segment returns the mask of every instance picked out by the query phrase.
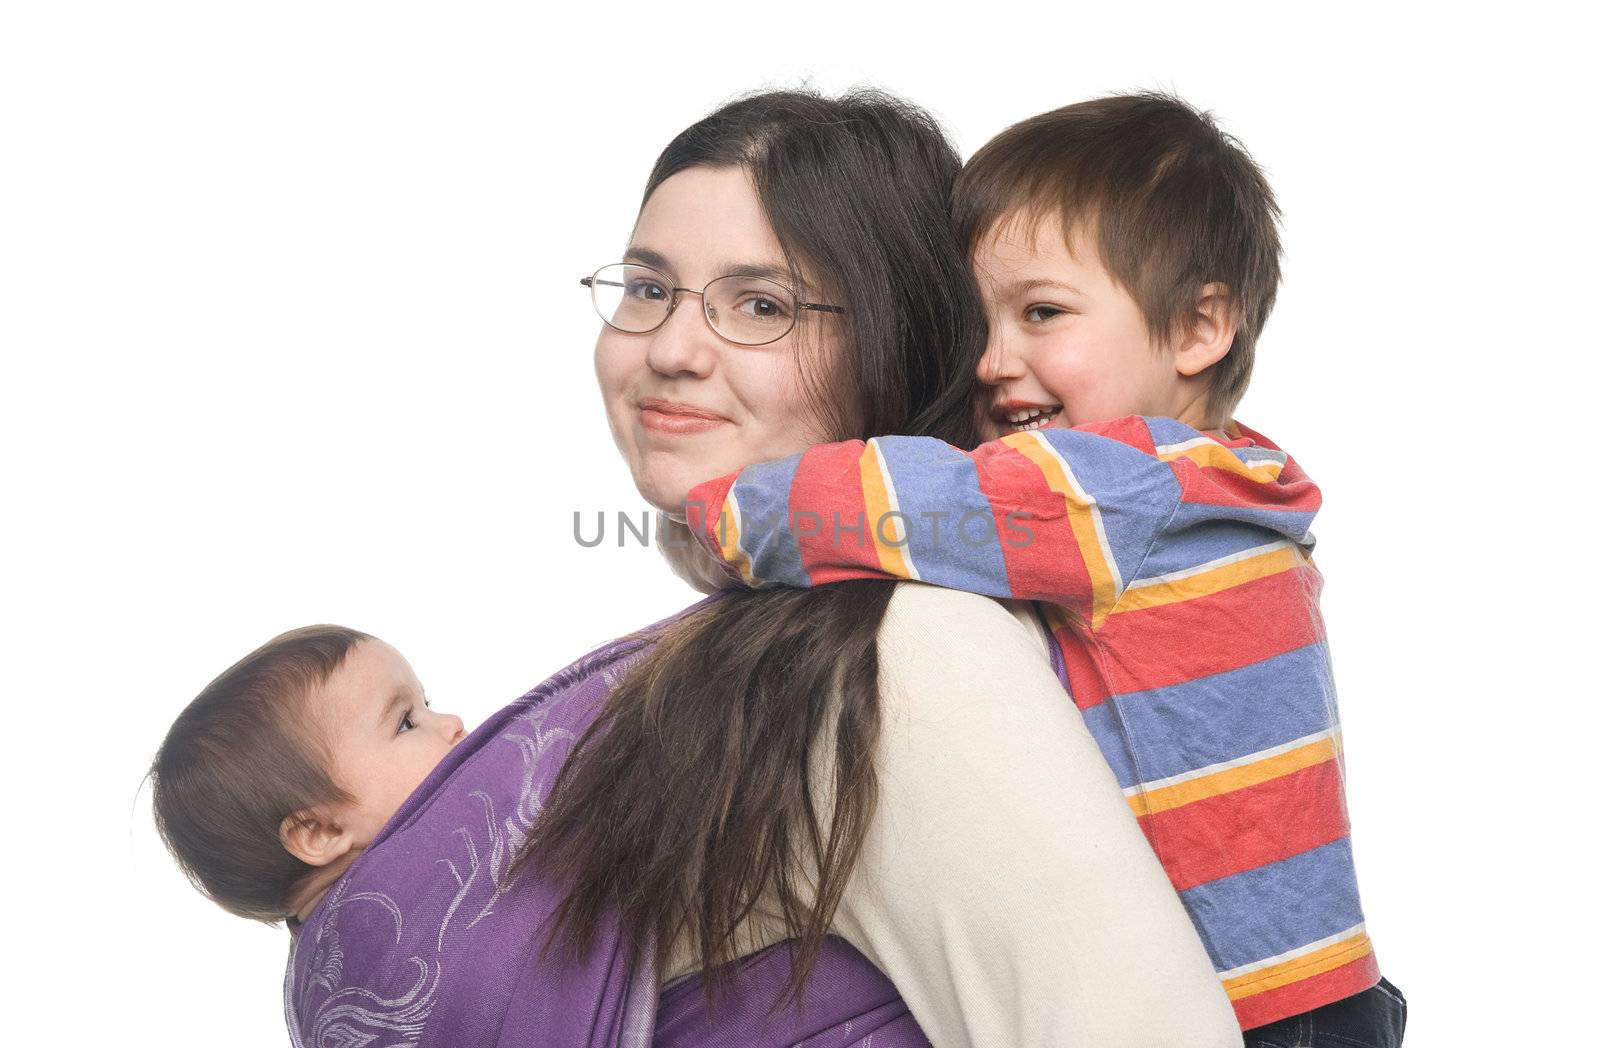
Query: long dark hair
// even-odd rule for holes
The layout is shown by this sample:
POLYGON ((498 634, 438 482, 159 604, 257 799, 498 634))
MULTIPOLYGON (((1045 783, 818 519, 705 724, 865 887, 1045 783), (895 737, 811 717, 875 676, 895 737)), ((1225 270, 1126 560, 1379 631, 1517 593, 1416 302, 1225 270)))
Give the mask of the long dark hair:
MULTIPOLYGON (((614 914, 635 952, 653 941, 662 966, 678 937, 687 935, 711 992, 720 978, 714 967, 736 956, 735 931, 760 901, 774 903, 797 946, 788 992, 797 995, 805 983, 866 837, 876 801, 874 758, 880 722, 876 639, 894 584, 883 581, 855 581, 806 590, 737 590, 651 634, 652 649, 614 692, 567 762, 522 855, 571 886, 550 932, 584 953, 604 920, 614 914), (831 739, 831 782, 813 783, 812 759, 823 739, 831 739), (814 877, 814 904, 807 905, 796 881, 814 877)), ((840 410, 833 418, 838 439, 897 433, 934 435, 966 447, 975 443, 974 383, 985 332, 977 293, 949 219, 950 192, 961 161, 938 125, 925 111, 884 93, 860 89, 835 100, 805 91, 766 92, 734 100, 685 130, 660 154, 644 198, 674 174, 691 167, 748 169, 770 224, 794 264, 806 266, 846 308, 843 349, 824 384, 840 410)))

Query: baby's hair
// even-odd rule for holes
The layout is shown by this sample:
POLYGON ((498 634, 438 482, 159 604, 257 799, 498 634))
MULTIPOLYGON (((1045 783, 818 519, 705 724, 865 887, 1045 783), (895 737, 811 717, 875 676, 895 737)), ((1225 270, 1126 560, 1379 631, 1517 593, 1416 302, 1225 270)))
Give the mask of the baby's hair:
POLYGON ((970 252, 1002 222, 1018 217, 1035 223, 1059 214, 1063 236, 1081 233, 1098 251, 1105 268, 1136 301, 1151 332, 1165 344, 1186 324, 1202 287, 1214 281, 1228 285, 1239 324, 1229 353, 1209 369, 1209 411, 1226 419, 1246 389, 1252 369, 1255 345, 1273 306, 1280 278, 1279 208, 1264 174, 1240 143, 1219 129, 1210 115, 1167 93, 1140 93, 1102 97, 1038 115, 1008 128, 976 152, 957 179, 952 208, 958 232, 970 252))
POLYGON ((307 703, 358 643, 372 638, 358 631, 334 625, 313 625, 286 632, 250 653, 207 685, 174 722, 154 759, 150 773, 156 828, 181 869, 199 891, 231 913, 271 924, 288 917, 293 889, 315 868, 287 851, 279 834, 284 819, 316 805, 344 803, 351 799, 329 775, 327 751, 306 715, 307 703))

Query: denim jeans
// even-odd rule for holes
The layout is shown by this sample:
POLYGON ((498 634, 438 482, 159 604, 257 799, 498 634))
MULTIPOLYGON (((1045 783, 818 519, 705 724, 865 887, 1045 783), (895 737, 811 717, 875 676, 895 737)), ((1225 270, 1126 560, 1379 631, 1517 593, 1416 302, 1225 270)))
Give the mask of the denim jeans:
POLYGON ((1377 985, 1359 994, 1277 1022, 1245 1032, 1245 1048, 1400 1048, 1406 1022, 1407 1008, 1405 998, 1394 985, 1383 978, 1377 985))

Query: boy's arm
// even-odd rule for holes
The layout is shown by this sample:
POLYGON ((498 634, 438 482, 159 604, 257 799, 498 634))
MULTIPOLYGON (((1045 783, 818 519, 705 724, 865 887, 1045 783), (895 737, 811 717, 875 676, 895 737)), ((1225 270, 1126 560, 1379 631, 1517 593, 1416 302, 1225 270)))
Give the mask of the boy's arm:
POLYGON ((994 596, 1044 600, 1067 607, 1087 623, 1099 624, 1135 579, 1158 536, 1189 516, 1182 507, 1198 466, 1181 454, 1169 462, 1159 451, 1152 425, 1168 421, 1131 417, 1073 429, 1045 429, 1009 435, 966 453, 936 438, 895 436, 823 445, 698 486, 689 494, 689 521, 698 540, 752 585, 809 586, 849 578, 908 578, 994 596))

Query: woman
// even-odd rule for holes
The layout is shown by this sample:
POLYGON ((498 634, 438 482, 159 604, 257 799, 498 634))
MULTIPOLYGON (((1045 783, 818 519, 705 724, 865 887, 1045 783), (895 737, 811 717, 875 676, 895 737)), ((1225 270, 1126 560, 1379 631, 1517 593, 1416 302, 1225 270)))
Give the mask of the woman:
MULTIPOLYGON (((1238 1044, 1238 1029, 1192 928, 1049 664, 1048 639, 1026 609, 960 593, 881 582, 854 582, 808 591, 726 592, 571 667, 462 742, 353 868, 328 909, 385 936, 359 955, 370 971, 409 966, 412 982, 374 991, 352 973, 354 925, 314 914, 301 930, 290 972, 291 1019, 322 1033, 343 1002, 377 999, 438 1043, 507 1043, 505 1031, 537 1031, 542 1043, 630 1044, 653 1022, 658 1043, 920 1043, 895 987, 934 1044, 1238 1044), (395 902, 395 883, 428 864, 394 859, 457 833, 470 856, 431 856, 452 878, 395 902), (545 949, 461 977, 456 957, 512 946, 532 926, 545 949), (511 817, 493 803, 495 753, 521 753, 522 789, 511 817), (487 833, 463 821, 476 794, 485 795, 487 833), (668 985, 650 1018, 656 978, 668 985)), ((893 432, 928 433, 971 446, 973 385, 981 339, 975 296, 944 211, 959 160, 927 115, 885 96, 767 93, 732 103, 683 132, 657 161, 624 262, 588 279, 607 324, 596 346, 596 368, 613 433, 644 498, 673 511, 695 483, 826 440, 893 432)), ((699 570, 687 546, 678 554, 686 574, 699 570)))
MULTIPOLYGON (((903 993, 927 976, 915 952, 941 940, 932 926, 884 907, 887 884, 940 883, 922 869, 908 877, 873 826, 873 794, 915 781, 927 797, 893 795, 890 814, 927 861, 961 862, 928 838, 947 834, 967 857, 993 843, 985 832, 951 834, 995 819, 975 804, 968 824, 935 812, 984 787, 924 766, 879 730, 885 713, 939 709, 926 691, 944 682, 972 726, 985 716, 947 675, 973 671, 959 664, 925 676, 946 639, 992 618, 1008 642, 1030 643, 1030 636, 998 605, 910 587, 897 596, 881 585, 850 583, 812 594, 738 592, 676 620, 612 698, 591 740, 568 767, 532 847, 547 869, 579 885, 566 912, 577 925, 615 907, 632 930, 678 949, 665 974, 682 972, 684 956, 712 964, 735 953, 740 912, 755 903, 798 941, 797 976, 832 921, 875 960, 902 946, 910 968, 888 967, 903 993), (878 703, 879 686, 914 695, 906 708, 878 703), (812 786, 825 793, 831 823, 805 806, 812 786), (604 871, 630 870, 628 895, 611 890, 604 871), (795 868, 818 867, 814 888, 792 880, 795 868), (653 771, 619 780, 611 769, 642 764, 653 771), (837 708, 818 700, 837 690, 837 708), (686 873, 686 854, 702 864, 686 873)), ((729 106, 678 137, 656 164, 624 261, 590 280, 607 323, 596 346, 596 366, 611 428, 642 495, 664 513, 678 509, 691 485, 756 459, 776 459, 837 433, 927 432, 970 447, 978 333, 969 279, 943 213, 956 159, 921 115, 874 96, 831 103, 801 95, 766 95, 729 106)), ((1010 914, 963 897, 969 927, 1003 927, 1010 914)), ((1067 853, 1037 868, 1072 876, 1077 891, 1093 878, 1067 853)), ((894 725, 920 743, 949 741, 912 723, 894 725)), ((989 657, 994 682, 1018 678, 1014 665, 989 657)), ((1027 743, 1008 732, 997 741, 973 732, 973 745, 1027 743)), ((918 1014, 944 1010, 931 984, 918 1014)), ((1119 791, 1101 794, 1131 829, 1119 791)), ((1003 718, 1028 715, 1010 702, 988 712, 1003 718)), ((1040 772, 1039 789, 1077 790, 1040 772)), ((1035 647, 1031 667, 1046 676, 1049 663, 1035 647)), ((1075 943, 1092 942, 1093 929, 1075 928, 1075 943)), ((952 960, 974 960, 943 940, 952 960)), ((1015 779, 991 801, 1019 793, 1015 779)), ((953 1008, 940 1025, 959 1024, 953 1008)))

